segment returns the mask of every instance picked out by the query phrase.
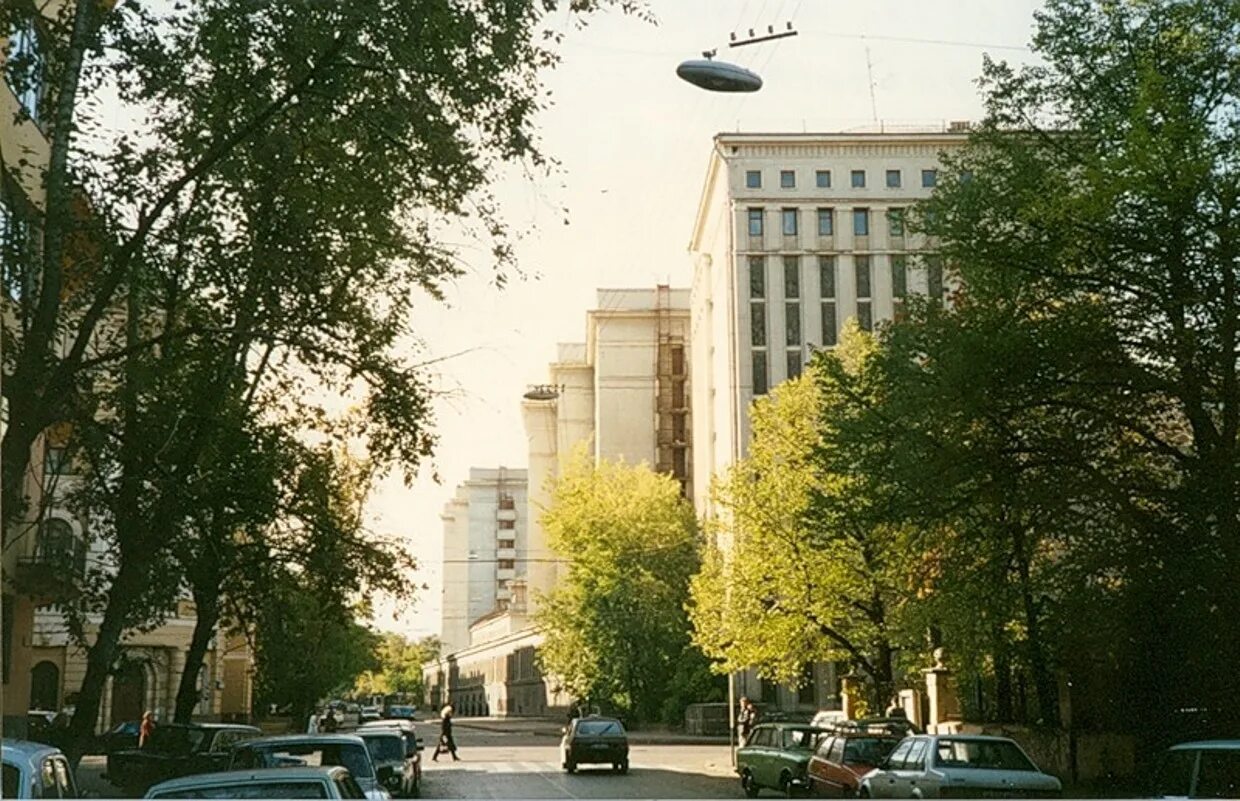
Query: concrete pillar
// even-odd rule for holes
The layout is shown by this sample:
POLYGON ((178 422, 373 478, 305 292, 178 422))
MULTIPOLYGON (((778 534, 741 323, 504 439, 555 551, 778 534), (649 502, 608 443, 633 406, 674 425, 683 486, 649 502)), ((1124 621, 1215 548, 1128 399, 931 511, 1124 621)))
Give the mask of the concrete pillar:
POLYGON ((169 649, 168 660, 167 683, 164 694, 164 712, 157 717, 162 720, 171 720, 175 712, 176 706, 176 698, 179 687, 181 676, 185 668, 186 654, 182 649, 176 647, 169 649))
POLYGON ((919 729, 924 728, 921 700, 921 694, 918 690, 912 689, 900 690, 898 695, 899 703, 909 721, 919 729))
POLYGON ((841 677, 841 707, 846 719, 852 720, 858 718, 859 708, 859 702, 862 690, 862 682, 860 677, 855 674, 849 674, 841 677))
POLYGON ((961 713, 958 693, 950 670, 941 666, 924 670, 929 706, 929 718, 926 722, 926 730, 930 732, 939 732, 939 726, 950 721, 960 721, 961 713))

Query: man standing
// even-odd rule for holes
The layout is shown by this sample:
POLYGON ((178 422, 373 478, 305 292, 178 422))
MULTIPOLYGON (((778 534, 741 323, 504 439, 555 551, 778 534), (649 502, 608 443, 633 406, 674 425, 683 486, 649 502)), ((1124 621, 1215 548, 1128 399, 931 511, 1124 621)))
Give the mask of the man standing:
POLYGON ((739 704, 740 708, 737 718, 737 724, 739 745, 742 746, 746 743, 750 733, 757 722, 757 710, 755 705, 746 697, 741 697, 739 704))

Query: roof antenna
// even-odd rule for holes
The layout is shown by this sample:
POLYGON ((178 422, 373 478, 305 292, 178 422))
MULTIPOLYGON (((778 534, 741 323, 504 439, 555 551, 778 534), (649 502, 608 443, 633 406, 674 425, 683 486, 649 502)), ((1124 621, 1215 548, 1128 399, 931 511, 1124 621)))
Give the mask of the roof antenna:
POLYGON ((878 119, 876 107, 875 82, 874 81, 870 49, 867 43, 865 50, 868 76, 869 78, 869 90, 871 102, 873 122, 878 124, 878 119))

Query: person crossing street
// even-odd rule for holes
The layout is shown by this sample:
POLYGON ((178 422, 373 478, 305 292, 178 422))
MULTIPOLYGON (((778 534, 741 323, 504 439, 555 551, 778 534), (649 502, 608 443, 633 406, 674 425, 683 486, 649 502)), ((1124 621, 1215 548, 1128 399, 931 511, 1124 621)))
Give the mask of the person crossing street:
POLYGON ((460 761, 452 732, 452 721, 453 709, 452 705, 446 705, 441 711, 441 734, 435 751, 432 757, 432 761, 437 761, 439 755, 450 753, 454 761, 460 761))

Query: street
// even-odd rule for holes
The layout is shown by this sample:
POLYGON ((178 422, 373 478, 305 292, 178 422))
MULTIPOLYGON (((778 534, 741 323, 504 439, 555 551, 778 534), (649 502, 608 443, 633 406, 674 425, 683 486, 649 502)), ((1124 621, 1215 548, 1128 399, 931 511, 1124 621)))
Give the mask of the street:
POLYGON ((728 750, 725 745, 654 745, 634 744, 631 748, 631 769, 627 775, 614 774, 608 766, 584 767, 572 776, 562 771, 556 738, 526 730, 498 731, 503 723, 484 730, 471 727, 468 721, 461 721, 455 731, 461 761, 453 762, 444 755, 436 762, 431 761, 434 739, 433 724, 427 724, 422 736, 427 740, 422 795, 430 798, 741 798, 740 785, 730 770, 728 750))

